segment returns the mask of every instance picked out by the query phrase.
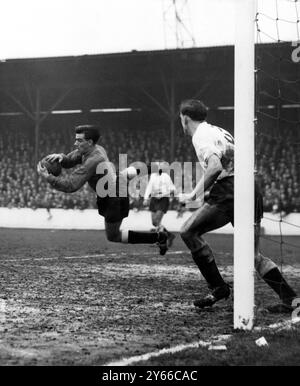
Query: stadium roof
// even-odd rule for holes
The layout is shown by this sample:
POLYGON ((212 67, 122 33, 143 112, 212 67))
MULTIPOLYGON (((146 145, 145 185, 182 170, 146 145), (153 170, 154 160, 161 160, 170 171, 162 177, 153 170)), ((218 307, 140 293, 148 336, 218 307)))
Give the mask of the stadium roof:
MULTIPOLYGON (((182 99, 194 97, 202 98, 211 109, 222 106, 229 107, 234 105, 234 46, 219 46, 199 48, 155 51, 134 51, 125 53, 30 59, 14 59, 0 62, 0 91, 1 95, 0 114, 14 112, 20 109, 35 116, 38 94, 40 111, 48 111, 53 109, 88 112, 109 109, 129 109, 155 112, 168 118, 176 113, 178 104, 182 99)), ((277 77, 289 79, 299 77, 300 65, 291 62, 290 58, 293 47, 289 44, 262 44, 258 46, 258 66, 264 68, 259 75, 267 75, 262 77, 261 85, 273 80, 274 84, 271 88, 271 94, 276 98, 278 86, 277 77)), ((289 84, 287 99, 294 101, 300 99, 297 87, 289 84)), ((273 99, 265 94, 266 103, 271 103, 273 99)))
MULTIPOLYGON (((29 93, 39 88, 43 107, 48 108, 63 95, 68 92, 64 99, 58 104, 60 109, 84 109, 129 107, 136 108, 159 107, 160 111, 168 109, 173 87, 176 101, 193 96, 208 96, 208 104, 212 103, 216 105, 221 103, 232 104, 233 60, 233 47, 211 47, 207 48, 139 52, 135 51, 127 53, 52 58, 9 60, 0 63, 0 90, 8 95, 13 96, 23 103, 28 106, 29 93), (221 87, 231 91, 223 94, 212 92, 221 87)), ((16 110, 15 103, 10 98, 1 98, 0 111, 16 110)))

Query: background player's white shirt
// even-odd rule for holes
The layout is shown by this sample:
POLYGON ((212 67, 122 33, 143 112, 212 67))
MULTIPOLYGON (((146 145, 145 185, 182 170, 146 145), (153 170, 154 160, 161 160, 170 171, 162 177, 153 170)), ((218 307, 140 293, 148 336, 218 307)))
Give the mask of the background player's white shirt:
POLYGON ((220 158, 223 168, 222 173, 218 176, 218 180, 228 176, 232 176, 234 173, 234 140, 231 134, 225 130, 216 126, 209 124, 206 122, 201 122, 198 126, 192 138, 193 145, 195 149, 200 165, 205 169, 206 169, 209 157, 213 154, 215 154, 220 158))
POLYGON ((170 197, 170 193, 175 191, 175 187, 169 175, 168 174, 163 172, 160 176, 158 173, 152 173, 150 177, 150 179, 145 192, 144 199, 148 199, 150 195, 153 197, 159 198, 164 197, 170 197))

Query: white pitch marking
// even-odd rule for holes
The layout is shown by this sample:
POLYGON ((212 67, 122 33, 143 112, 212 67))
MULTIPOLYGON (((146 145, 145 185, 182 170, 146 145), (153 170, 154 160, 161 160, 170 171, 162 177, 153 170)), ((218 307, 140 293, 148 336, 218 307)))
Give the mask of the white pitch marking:
MULTIPOLYGON (((190 348, 209 347, 214 343, 220 343, 223 341, 229 340, 233 335, 219 335, 212 338, 211 341, 202 341, 202 340, 188 344, 183 344, 171 347, 167 349, 165 348, 155 352, 152 352, 141 355, 122 359, 118 361, 110 362, 102 366, 127 366, 132 364, 136 362, 146 361, 154 357, 158 357, 165 354, 171 354, 185 350, 190 348)), ((283 322, 272 324, 266 327, 255 327, 254 330, 255 332, 269 329, 273 330, 276 329, 279 331, 285 329, 290 329, 294 325, 300 322, 300 316, 283 322)))
POLYGON ((259 331, 271 329, 272 330, 276 329, 280 330, 285 329, 290 329, 292 326, 297 324, 300 323, 300 317, 295 317, 297 318, 292 318, 288 320, 278 323, 272 324, 266 327, 259 327, 259 326, 254 328, 255 331, 259 331))
POLYGON ((142 355, 130 357, 131 358, 124 358, 118 361, 110 362, 102 366, 127 366, 132 364, 136 362, 145 361, 149 360, 151 358, 160 356, 166 354, 171 354, 182 351, 188 349, 203 347, 208 347, 213 344, 214 341, 227 340, 232 336, 230 335, 220 335, 215 337, 210 341, 205 341, 199 340, 199 341, 187 344, 182 344, 168 348, 164 348, 158 351, 154 352, 147 353, 142 355))
MULTIPOLYGON (((58 260, 67 259, 85 259, 101 257, 112 257, 129 255, 134 256, 141 256, 154 255, 154 253, 152 252, 132 252, 134 253, 128 252, 129 253, 123 252, 118 253, 96 254, 85 255, 81 256, 63 256, 59 257, 55 256, 56 257, 29 258, 7 259, 1 259, 0 262, 8 262, 29 261, 58 260)), ((188 251, 170 251, 168 254, 170 255, 188 253, 188 251)))

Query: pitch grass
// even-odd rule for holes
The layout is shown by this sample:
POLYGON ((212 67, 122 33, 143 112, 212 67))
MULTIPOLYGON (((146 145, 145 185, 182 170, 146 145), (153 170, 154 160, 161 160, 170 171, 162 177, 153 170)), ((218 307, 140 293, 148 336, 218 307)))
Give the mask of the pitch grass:
MULTIPOLYGON (((109 362, 144 354, 166 348, 199 341, 209 341, 211 337, 221 334, 232 334, 232 339, 226 343, 227 352, 210 351, 206 348, 185 351, 136 364, 165 366, 176 365, 186 366, 219 365, 295 365, 299 356, 299 334, 294 331, 276 333, 234 333, 232 326, 233 311, 231 299, 219 303, 210 311, 197 313, 192 304, 194 298, 207 292, 206 286, 181 240, 177 236, 173 249, 164 256, 159 255, 155 246, 113 244, 107 241, 103 232, 91 231, 64 231, 0 229, 0 298, 5 299, 5 313, 2 317, 0 349, 0 365, 102 365, 109 362), (268 349, 255 346, 255 340, 263 335, 269 343, 268 349), (87 255, 95 256, 82 258, 87 255)), ((256 325, 265 326, 290 319, 290 315, 271 315, 266 312, 265 306, 278 300, 262 280, 256 279, 256 325)), ((207 235, 207 239, 214 249, 217 262, 227 280, 232 282, 232 237, 227 235, 207 235)), ((300 295, 299 270, 299 249, 290 245, 283 245, 284 274, 300 295)), ((280 245, 263 239, 262 252, 280 264, 281 258, 280 245)), ((286 242, 299 246, 299 238, 285 238, 286 242)))
POLYGON ((300 366, 300 328, 293 328, 292 330, 286 331, 276 331, 278 332, 264 331, 263 333, 251 332, 235 332, 229 340, 225 343, 227 350, 222 351, 210 350, 206 348, 189 349, 183 352, 177 353, 170 355, 163 355, 158 358, 152 358, 147 361, 137 363, 136 366, 159 366, 161 362, 174 366, 182 366, 183 363, 187 363, 185 358, 189 358, 188 366, 300 366), (263 336, 269 345, 261 347, 257 346, 255 341, 263 336))

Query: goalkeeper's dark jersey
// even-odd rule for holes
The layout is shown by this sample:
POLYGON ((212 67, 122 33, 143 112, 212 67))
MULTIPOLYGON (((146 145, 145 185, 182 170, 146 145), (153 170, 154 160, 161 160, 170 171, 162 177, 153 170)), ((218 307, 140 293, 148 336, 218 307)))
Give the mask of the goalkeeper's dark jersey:
POLYGON ((47 179, 51 186, 57 190, 69 193, 77 191, 87 182, 96 193, 96 187, 98 180, 105 174, 97 174, 96 172, 98 164, 105 162, 106 173, 106 177, 114 181, 116 177, 114 167, 109 161, 105 150, 102 146, 96 145, 91 152, 82 156, 79 151, 75 150, 66 155, 62 154, 63 158, 61 164, 63 168, 72 168, 77 165, 81 165, 72 171, 69 175, 56 177, 52 175, 48 176, 47 179))

